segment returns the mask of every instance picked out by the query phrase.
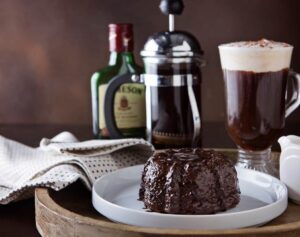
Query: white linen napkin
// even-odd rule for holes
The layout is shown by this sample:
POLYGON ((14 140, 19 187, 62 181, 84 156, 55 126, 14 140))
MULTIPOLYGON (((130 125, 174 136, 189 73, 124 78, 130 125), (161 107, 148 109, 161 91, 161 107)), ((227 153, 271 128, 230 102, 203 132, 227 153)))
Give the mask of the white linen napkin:
POLYGON ((19 143, 0 136, 0 204, 4 204, 33 196, 34 189, 37 187, 47 187, 58 191, 79 179, 90 189, 95 180, 104 174, 121 168, 144 163, 152 154, 154 150, 151 144, 142 139, 99 140, 94 140, 79 142, 75 136, 68 132, 64 132, 51 139, 43 138, 40 143, 40 147, 36 148, 29 147, 19 143))

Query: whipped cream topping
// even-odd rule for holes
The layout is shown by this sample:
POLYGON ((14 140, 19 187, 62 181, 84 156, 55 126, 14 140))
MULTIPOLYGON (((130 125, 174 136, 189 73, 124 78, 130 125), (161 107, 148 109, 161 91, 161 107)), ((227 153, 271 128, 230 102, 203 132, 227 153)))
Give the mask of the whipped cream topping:
POLYGON ((229 70, 250 71, 259 73, 262 72, 274 72, 291 67, 290 66, 293 48, 294 47, 286 43, 272 41, 270 40, 262 39, 258 41, 244 41, 225 44, 220 45, 219 48, 220 55, 222 68, 229 70))

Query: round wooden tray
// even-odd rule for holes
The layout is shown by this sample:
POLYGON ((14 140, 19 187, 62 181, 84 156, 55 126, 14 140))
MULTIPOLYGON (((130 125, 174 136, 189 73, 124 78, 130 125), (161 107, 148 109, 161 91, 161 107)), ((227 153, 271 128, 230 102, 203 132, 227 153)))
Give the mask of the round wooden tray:
MULTIPOLYGON (((91 193, 84 188, 80 183, 76 183, 59 192, 54 191, 41 188, 36 190, 35 196, 36 214, 36 223, 39 233, 44 237, 48 236, 55 237, 99 237, 103 236, 108 237, 125 237, 158 236, 219 236, 245 236, 249 237, 266 236, 283 236, 287 237, 294 236, 300 236, 300 206, 290 202, 287 211, 279 217, 261 227, 219 231, 209 230, 184 230, 170 229, 146 228, 114 223, 97 213, 93 207, 91 201, 91 193)), ((236 157, 236 150, 228 150, 222 149, 221 151, 225 153, 233 159, 236 157)), ((273 158, 274 162, 278 162, 279 153, 273 153, 273 158)))

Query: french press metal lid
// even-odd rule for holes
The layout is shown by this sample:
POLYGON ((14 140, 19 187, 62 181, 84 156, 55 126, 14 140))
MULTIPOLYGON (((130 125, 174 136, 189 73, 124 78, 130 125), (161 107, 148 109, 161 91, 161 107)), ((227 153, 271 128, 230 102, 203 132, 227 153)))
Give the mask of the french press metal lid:
MULTIPOLYGON (((113 101, 115 92, 121 84, 134 82, 144 83, 146 87, 146 111, 147 125, 146 138, 158 148, 176 147, 183 146, 197 146, 200 138, 201 119, 200 115, 201 67, 204 65, 203 52, 198 42, 194 36, 189 33, 181 31, 175 31, 175 15, 181 14, 184 8, 182 0, 163 0, 160 5, 161 11, 165 14, 169 15, 169 30, 157 33, 149 37, 141 53, 144 63, 145 69, 145 73, 141 75, 123 75, 112 80, 108 86, 106 94, 105 101, 113 101)), ((112 138, 121 138, 122 136, 117 128, 113 118, 113 105, 105 104, 106 121, 113 121, 106 125, 112 138)))

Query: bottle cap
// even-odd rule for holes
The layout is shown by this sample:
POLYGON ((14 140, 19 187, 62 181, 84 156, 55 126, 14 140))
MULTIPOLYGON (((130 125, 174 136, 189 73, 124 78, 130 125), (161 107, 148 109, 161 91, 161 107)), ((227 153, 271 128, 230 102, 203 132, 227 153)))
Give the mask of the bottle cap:
POLYGON ((132 52, 133 50, 133 25, 131 24, 126 23, 122 23, 120 24, 109 24, 109 48, 112 53, 112 51, 119 52, 132 52))

